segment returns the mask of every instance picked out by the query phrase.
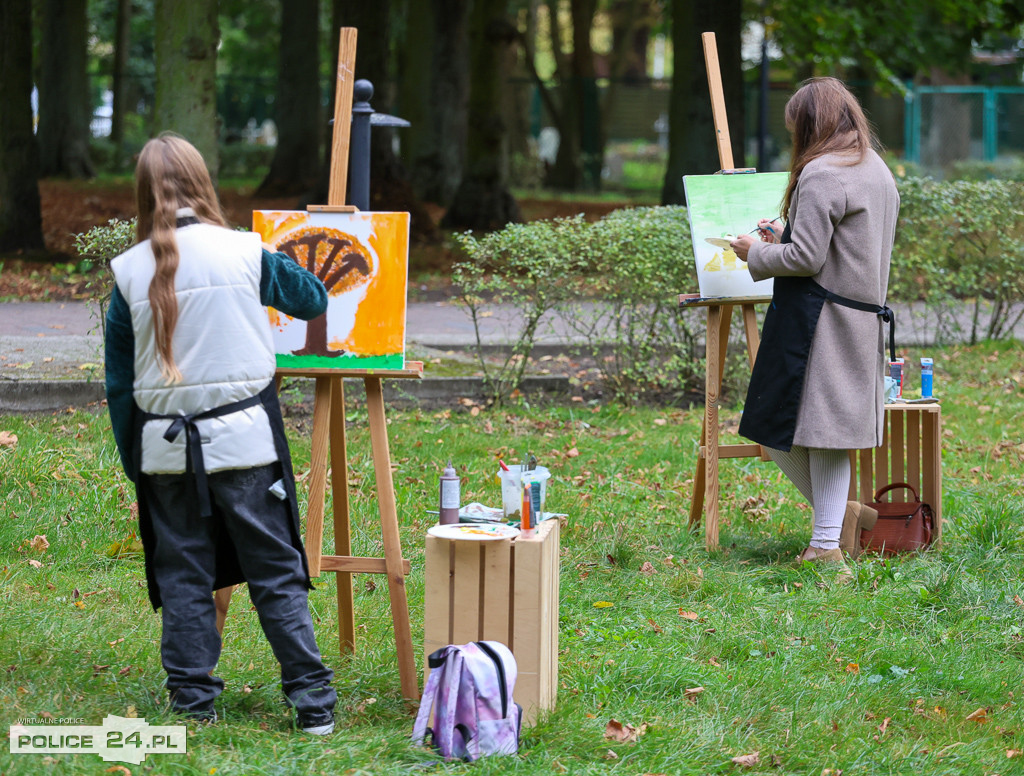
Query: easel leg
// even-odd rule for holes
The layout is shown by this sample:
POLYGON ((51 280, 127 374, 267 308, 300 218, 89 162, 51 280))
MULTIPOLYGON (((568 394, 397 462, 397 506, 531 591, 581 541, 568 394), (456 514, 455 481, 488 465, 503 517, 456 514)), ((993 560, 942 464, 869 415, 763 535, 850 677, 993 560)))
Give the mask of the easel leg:
MULTIPOLYGON (((335 547, 335 556, 351 556, 350 508, 347 483, 347 459, 345 406, 343 378, 332 378, 330 425, 330 439, 335 547)), ((351 572, 337 571, 336 576, 340 650, 342 654, 355 652, 354 601, 351 572)))
POLYGON ((719 492, 719 464, 718 449, 719 427, 718 408, 727 353, 732 310, 732 305, 713 305, 708 308, 708 321, 706 343, 707 373, 706 377, 705 430, 705 465, 706 469, 705 484, 705 544, 709 551, 718 548, 719 520, 718 496, 719 492))
POLYGON ((365 380, 368 420, 370 429, 386 566, 400 677, 403 696, 412 700, 419 699, 419 692, 412 643, 396 504, 393 484, 381 379, 368 376, 365 380))
POLYGON ((315 392, 311 457, 310 462, 309 495, 305 541, 310 576, 314 578, 319 577, 322 555, 322 541, 326 487, 326 477, 329 435, 329 424, 331 405, 331 377, 316 377, 315 382, 315 392))

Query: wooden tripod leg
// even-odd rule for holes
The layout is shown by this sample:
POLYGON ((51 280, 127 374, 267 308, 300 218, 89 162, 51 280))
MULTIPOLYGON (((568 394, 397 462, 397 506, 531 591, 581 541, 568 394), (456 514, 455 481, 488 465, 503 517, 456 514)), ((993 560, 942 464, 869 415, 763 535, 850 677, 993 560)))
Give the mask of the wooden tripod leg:
POLYGON ((404 697, 416 701, 419 697, 418 681, 412 645, 403 562, 398 524, 397 511, 392 475, 381 379, 376 377, 367 377, 364 382, 367 401, 368 422, 370 430, 382 531, 385 560, 398 660, 401 686, 404 697))
POLYGON ((331 401, 331 378, 318 376, 315 380, 315 392, 311 457, 310 461, 309 492, 305 544, 310 576, 316 578, 320 573, 325 499, 331 401))
MULTIPOLYGON (((336 556, 351 556, 350 507, 347 480, 347 454, 344 386, 342 377, 331 378, 330 448, 333 503, 333 516, 336 556)), ((354 601, 351 572, 337 571, 336 576, 340 653, 355 653, 354 601)))
POLYGON ((708 334, 706 343, 707 365, 705 414, 705 464, 706 468, 705 489, 705 544, 709 551, 718 548, 719 518, 719 460, 718 449, 719 427, 718 410, 727 352, 733 305, 713 305, 708 308, 708 334))

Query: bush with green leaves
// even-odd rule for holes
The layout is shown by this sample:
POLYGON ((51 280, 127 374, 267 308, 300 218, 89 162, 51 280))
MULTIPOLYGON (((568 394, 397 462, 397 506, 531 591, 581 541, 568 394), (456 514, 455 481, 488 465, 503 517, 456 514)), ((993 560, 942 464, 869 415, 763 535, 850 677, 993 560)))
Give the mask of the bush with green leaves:
POLYGON ((89 263, 93 266, 83 267, 84 271, 100 267, 103 271, 90 273, 90 278, 86 290, 91 301, 99 305, 100 329, 104 331, 106 307, 111 289, 109 269, 110 261, 132 246, 136 239, 136 219, 124 220, 114 218, 108 221, 106 225, 94 227, 86 232, 75 235, 75 247, 78 253, 83 259, 83 264, 89 263))
POLYGON ((686 208, 674 206, 635 208, 615 211, 590 226, 590 262, 586 269, 589 298, 568 300, 559 310, 568 326, 584 342, 588 353, 600 369, 604 390, 609 397, 628 403, 640 398, 676 401, 699 387, 703 375, 698 336, 703 332, 697 312, 679 308, 678 295, 694 287, 694 261, 686 208))
POLYGON ((936 341, 941 341, 964 335, 972 345, 981 338, 996 339, 1010 335, 1021 318, 1024 295, 1024 277, 1018 268, 1024 255, 1024 183, 1009 181, 939 181, 916 177, 900 183, 901 210, 890 280, 890 297, 903 301, 924 300, 937 319, 936 341), (968 331, 962 333, 957 311, 969 309, 968 331))
MULTIPOLYGON (((699 312, 679 309, 678 295, 695 287, 694 262, 685 207, 644 207, 617 211, 592 224, 580 216, 513 225, 479 238, 469 233, 456 235, 468 258, 454 266, 455 281, 476 330, 478 359, 492 400, 501 402, 519 387, 537 339, 545 330, 547 313, 557 309, 561 340, 568 336, 598 369, 606 397, 625 402, 654 399, 672 402, 700 390, 704 377, 701 341, 704 320, 699 312), (513 348, 497 363, 488 359, 481 331, 483 319, 492 317, 498 303, 519 311, 503 323, 513 348)), ((726 385, 735 385, 740 371, 732 360, 726 374, 726 385)))
POLYGON ((508 225, 502 229, 479 237, 470 232, 456 234, 455 238, 467 256, 452 267, 459 300, 467 309, 473 322, 476 335, 477 353, 489 397, 496 402, 508 397, 521 383, 544 316, 557 305, 577 295, 582 270, 587 266, 589 254, 589 228, 582 215, 572 217, 508 225), (495 315, 493 305, 506 305, 517 312, 512 319, 504 322, 507 338, 513 345, 495 362, 487 358, 481 331, 482 319, 495 315))

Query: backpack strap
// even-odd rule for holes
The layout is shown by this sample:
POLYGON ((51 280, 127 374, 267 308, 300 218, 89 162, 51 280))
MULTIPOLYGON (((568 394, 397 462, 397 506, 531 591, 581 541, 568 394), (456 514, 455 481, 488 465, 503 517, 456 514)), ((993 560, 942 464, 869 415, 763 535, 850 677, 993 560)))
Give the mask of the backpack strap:
POLYGON ((430 712, 435 702, 442 671, 439 669, 444 663, 444 654, 449 647, 445 647, 431 654, 428 658, 428 665, 431 670, 422 694, 412 736, 413 743, 418 745, 423 743, 427 730, 427 724, 430 712))
MULTIPOLYGON (((494 663, 498 679, 499 691, 501 699, 501 719, 508 717, 508 710, 512 695, 509 689, 509 683, 506 674, 506 669, 504 661, 500 656, 492 644, 486 641, 477 641, 476 644, 494 663)), ((511 678, 514 683, 516 676, 511 678)))

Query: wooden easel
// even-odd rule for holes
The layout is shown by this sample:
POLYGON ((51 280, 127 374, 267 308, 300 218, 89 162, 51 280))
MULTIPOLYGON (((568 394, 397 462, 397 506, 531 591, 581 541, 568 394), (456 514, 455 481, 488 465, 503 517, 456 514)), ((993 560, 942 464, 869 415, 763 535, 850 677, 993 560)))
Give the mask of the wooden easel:
MULTIPOLYGON (((706 387, 705 410, 700 439, 698 457, 690 508, 689 524, 692 528, 700 522, 701 514, 705 512, 705 544, 709 551, 718 548, 719 518, 719 459, 761 456, 762 460, 769 460, 760 445, 754 443, 720 445, 718 412, 733 309, 737 306, 741 308, 750 367, 755 363, 759 340, 754 304, 770 302, 771 297, 766 296, 705 299, 693 294, 684 294, 679 297, 680 305, 688 307, 705 307, 707 311, 706 350, 706 387)), ((705 32, 702 36, 721 170, 733 170, 733 160, 715 36, 714 32, 705 32)))
MULTIPOLYGON (((336 572, 340 652, 355 652, 355 633, 352 573, 371 573, 387 575, 402 694, 412 701, 420 696, 411 636, 405 581, 412 565, 402 556, 381 379, 422 379, 423 362, 407 362, 407 369, 381 371, 353 369, 277 369, 278 384, 284 376, 315 377, 315 390, 308 507, 306 519, 305 543, 310 575, 317 578, 322 571, 336 572), (350 505, 348 495, 344 386, 343 378, 363 378, 385 557, 357 557, 351 555, 350 505), (330 461, 336 555, 322 555, 322 547, 328 456, 330 461)), ((357 34, 356 28, 341 28, 340 36, 328 205, 311 205, 307 209, 312 212, 355 212, 356 208, 345 204, 357 34)))

